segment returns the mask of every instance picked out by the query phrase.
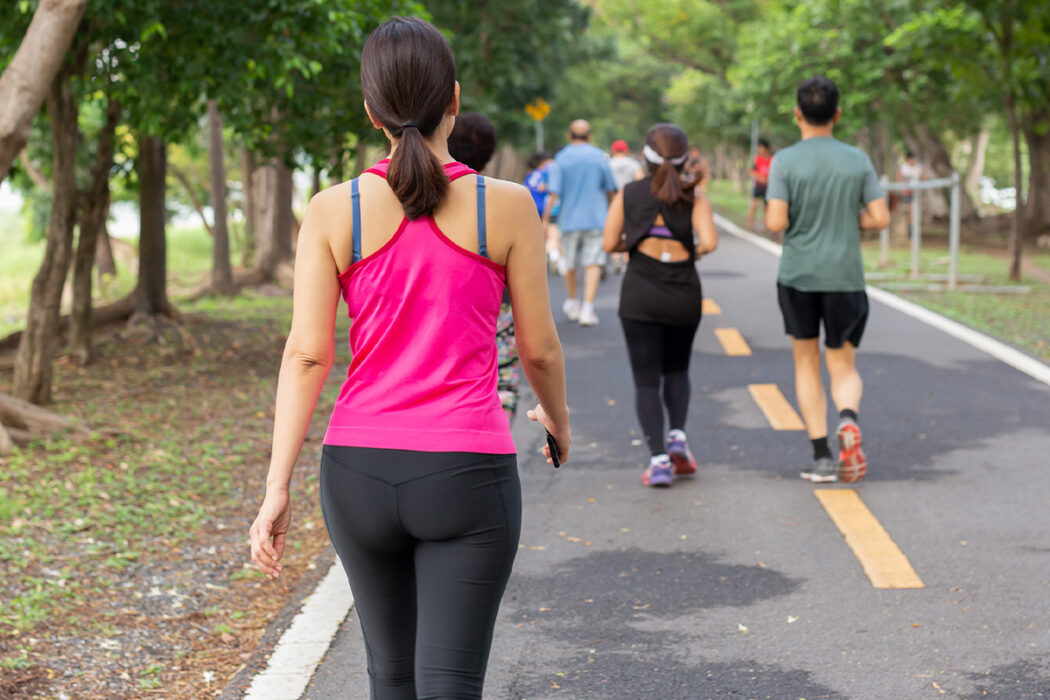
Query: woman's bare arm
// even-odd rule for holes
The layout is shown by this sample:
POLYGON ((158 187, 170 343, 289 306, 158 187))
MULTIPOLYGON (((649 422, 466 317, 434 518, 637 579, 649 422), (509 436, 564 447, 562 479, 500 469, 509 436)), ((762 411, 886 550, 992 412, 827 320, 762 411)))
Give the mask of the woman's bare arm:
POLYGON ((506 274, 515 326, 516 343, 522 368, 538 400, 541 410, 537 411, 537 418, 555 437, 564 462, 567 456, 571 442, 565 384, 564 360, 561 345, 551 312, 547 282, 546 259, 540 220, 531 196, 526 189, 511 183, 499 183, 494 189, 497 196, 494 203, 498 210, 494 212, 512 240, 506 262, 506 274))
POLYGON ((270 578, 278 577, 290 522, 289 484, 294 466, 299 454, 322 387, 334 360, 334 332, 339 290, 337 269, 326 228, 332 221, 345 221, 345 215, 332 209, 333 198, 322 193, 312 199, 299 234, 295 262, 293 297, 293 317, 279 372, 270 463, 266 483, 266 493, 258 515, 250 529, 252 560, 270 578))
POLYGON ((609 206, 603 232, 603 249, 606 253, 619 252, 626 250, 623 238, 623 230, 625 218, 623 200, 623 191, 621 188, 616 194, 609 206))
POLYGON ((719 238, 714 222, 710 201, 701 193, 695 196, 692 214, 692 224, 699 237, 699 242, 695 250, 695 255, 697 259, 714 251, 718 247, 719 238))

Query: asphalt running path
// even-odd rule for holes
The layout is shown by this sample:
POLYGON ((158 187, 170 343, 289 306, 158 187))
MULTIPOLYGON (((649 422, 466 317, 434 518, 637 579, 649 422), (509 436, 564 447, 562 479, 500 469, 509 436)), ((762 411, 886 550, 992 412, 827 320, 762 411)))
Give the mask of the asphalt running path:
MULTIPOLYGON (((564 289, 560 279, 551 279, 552 299, 566 355, 575 444, 570 462, 555 473, 537 454, 542 434, 521 415, 513 425, 526 504, 521 546, 498 623, 486 687, 486 698, 524 700, 542 698, 593 699, 808 698, 1043 698, 1050 692, 1050 629, 1046 599, 1050 589, 1050 494, 1047 471, 1050 448, 1050 387, 917 320, 876 302, 858 358, 866 389, 860 416, 870 466, 867 479, 856 485, 830 485, 830 491, 852 491, 921 578, 923 589, 878 589, 811 485, 796 475, 810 457, 807 436, 799 430, 774 430, 747 387, 772 383, 794 405, 792 361, 775 302, 776 257, 738 238, 724 234, 720 250, 700 263, 705 295, 717 303, 722 314, 705 316, 695 344, 688 434, 701 466, 698 477, 665 490, 645 489, 638 478, 646 458, 633 409, 633 388, 616 310, 619 277, 603 282, 597 305, 601 326, 582 329, 559 315, 564 289), (751 353, 728 356, 715 329, 737 329, 751 353)), ((352 610, 301 698, 368 698, 363 649, 356 617, 352 610)))

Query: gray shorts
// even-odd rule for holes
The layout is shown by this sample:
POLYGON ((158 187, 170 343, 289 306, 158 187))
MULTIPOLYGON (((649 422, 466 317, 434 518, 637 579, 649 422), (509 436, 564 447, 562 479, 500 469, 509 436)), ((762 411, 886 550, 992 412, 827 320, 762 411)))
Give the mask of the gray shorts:
POLYGON ((602 248, 603 231, 599 229, 588 229, 590 230, 562 231, 561 242, 565 258, 565 268, 570 269, 575 269, 579 266, 587 267, 605 265, 606 256, 602 248))

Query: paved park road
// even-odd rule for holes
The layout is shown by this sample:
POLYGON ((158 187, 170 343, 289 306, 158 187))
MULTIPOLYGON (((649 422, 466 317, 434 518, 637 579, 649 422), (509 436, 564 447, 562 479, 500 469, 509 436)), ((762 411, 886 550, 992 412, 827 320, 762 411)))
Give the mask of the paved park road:
MULTIPOLYGON (((705 295, 722 310, 704 317, 694 348, 688 436, 700 463, 699 476, 663 491, 643 488, 638 477, 648 454, 640 443, 628 365, 616 309, 620 277, 605 281, 598 296, 599 328, 582 328, 557 317, 566 356, 575 443, 570 462, 556 472, 537 457, 542 434, 521 415, 514 426, 525 500, 522 543, 501 612, 486 685, 486 699, 562 698, 576 700, 746 698, 1050 698, 1050 387, 933 328, 875 301, 858 362, 867 387, 860 415, 870 467, 867 480, 855 485, 824 485, 843 525, 861 529, 853 541, 876 577, 900 574, 890 553, 909 564, 924 588, 877 588, 816 492, 822 490, 796 475, 811 455, 804 431, 774 430, 747 387, 773 383, 794 404, 791 356, 775 302, 776 257, 738 238, 723 234, 721 249, 700 264, 705 295), (752 354, 729 356, 714 331, 737 328, 752 354), (878 528, 864 528, 867 513, 885 529, 881 546, 878 528)), ((351 611, 303 698, 368 698, 358 621, 351 611)), ((550 281, 557 310, 565 294, 560 278, 550 281)))

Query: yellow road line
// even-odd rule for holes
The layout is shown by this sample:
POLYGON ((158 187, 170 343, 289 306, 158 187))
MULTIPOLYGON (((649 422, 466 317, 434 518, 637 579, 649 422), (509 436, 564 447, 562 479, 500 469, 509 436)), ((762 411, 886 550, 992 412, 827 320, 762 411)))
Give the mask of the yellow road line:
POLYGON ((907 558, 853 489, 818 489, 814 492, 860 562, 875 588, 924 588, 924 584, 912 567, 907 558))
POLYGON ((749 346, 739 331, 734 328, 716 328, 714 332, 727 355, 732 356, 749 356, 752 354, 749 346))
POLYGON ((707 298, 702 298, 702 315, 706 316, 715 315, 720 315, 722 311, 719 305, 711 299, 707 298))
POLYGON ((776 384, 754 384, 747 386, 750 394, 774 430, 803 430, 805 426, 801 419, 780 391, 776 384))

